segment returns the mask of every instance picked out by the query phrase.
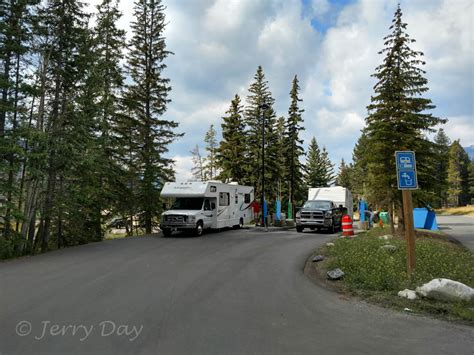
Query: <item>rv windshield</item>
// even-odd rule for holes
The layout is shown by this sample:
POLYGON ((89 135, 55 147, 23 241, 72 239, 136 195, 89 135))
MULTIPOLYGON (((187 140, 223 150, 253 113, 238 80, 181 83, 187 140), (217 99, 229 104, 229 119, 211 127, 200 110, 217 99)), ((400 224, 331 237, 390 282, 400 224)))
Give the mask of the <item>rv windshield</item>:
POLYGON ((329 201, 308 201, 304 204, 303 208, 308 209, 320 209, 327 210, 332 208, 331 202, 329 201))
POLYGON ((173 205, 171 209, 174 210, 201 210, 203 203, 203 198, 177 198, 173 205))

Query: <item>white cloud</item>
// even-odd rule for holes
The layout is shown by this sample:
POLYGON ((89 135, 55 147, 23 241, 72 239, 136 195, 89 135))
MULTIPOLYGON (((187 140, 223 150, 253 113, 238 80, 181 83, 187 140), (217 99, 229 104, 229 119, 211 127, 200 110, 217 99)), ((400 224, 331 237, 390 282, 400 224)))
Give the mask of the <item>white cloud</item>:
MULTIPOLYGON (((168 49, 176 54, 167 58, 165 75, 171 79, 171 100, 165 117, 181 122, 178 131, 185 132, 185 136, 170 146, 170 152, 177 160, 177 175, 190 176, 190 161, 189 152, 195 144, 200 144, 211 123, 220 128, 221 119, 236 92, 242 96, 243 102, 258 65, 262 65, 274 97, 278 115, 285 115, 288 109, 291 80, 296 73, 299 77, 303 102, 305 126, 304 138, 306 145, 314 135, 321 146, 326 146, 333 161, 338 162, 342 157, 350 162, 354 144, 359 136, 375 82, 370 76, 384 57, 377 54, 383 47, 383 37, 387 35, 398 0, 358 0, 342 6, 327 0, 312 0, 305 8, 301 0, 164 0, 168 25, 165 32, 168 49), (329 28, 320 33, 310 26, 313 18, 329 28)), ((418 41, 413 45, 425 53, 426 69, 430 90, 425 96, 431 98, 437 107, 432 113, 437 116, 451 118, 445 129, 451 139, 461 138, 461 145, 473 144, 474 97, 473 90, 473 3, 469 0, 403 0, 401 4, 409 35, 418 41)), ((119 26, 127 29, 133 13, 133 0, 122 0, 119 6, 125 15, 119 26)), ((89 0, 96 3, 100 0, 89 0)))
POLYGON ((191 170, 193 166, 192 161, 192 157, 190 156, 186 156, 176 155, 171 158, 176 162, 174 163, 176 179, 178 181, 185 181, 189 180, 193 178, 191 170))
POLYGON ((459 116, 457 117, 448 117, 448 122, 445 127, 445 131, 448 136, 453 141, 459 139, 463 147, 474 145, 474 132, 473 128, 474 124, 472 116, 459 116))

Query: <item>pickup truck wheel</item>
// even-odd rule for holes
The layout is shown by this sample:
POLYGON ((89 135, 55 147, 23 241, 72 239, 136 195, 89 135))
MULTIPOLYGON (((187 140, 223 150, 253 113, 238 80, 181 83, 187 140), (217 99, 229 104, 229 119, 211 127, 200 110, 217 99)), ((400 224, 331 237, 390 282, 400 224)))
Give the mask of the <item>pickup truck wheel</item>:
POLYGON ((203 234, 203 226, 202 221, 198 221, 196 226, 195 229, 195 235, 199 237, 200 236, 203 234))
POLYGON ((336 231, 336 228, 334 223, 334 219, 332 222, 332 224, 330 230, 333 235, 336 231))
POLYGON ((297 225, 296 230, 299 234, 300 233, 304 231, 302 230, 305 228, 298 226, 297 225))
POLYGON ((169 228, 163 228, 162 230, 164 237, 168 237, 171 236, 172 232, 173 231, 169 228))

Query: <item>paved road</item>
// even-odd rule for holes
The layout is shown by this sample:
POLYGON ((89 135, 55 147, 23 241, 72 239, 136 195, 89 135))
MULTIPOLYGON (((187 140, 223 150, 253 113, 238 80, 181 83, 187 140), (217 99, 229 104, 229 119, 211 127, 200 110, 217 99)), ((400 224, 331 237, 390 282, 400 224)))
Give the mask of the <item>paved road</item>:
POLYGON ((459 240, 459 241, 473 252, 474 252, 474 217, 466 216, 437 216, 437 222, 441 231, 459 240))
POLYGON ((87 245, 0 264, 0 354, 280 354, 472 354, 474 350, 474 328, 396 312, 345 299, 325 289, 316 286, 304 276, 302 269, 311 250, 335 236, 311 233, 298 234, 292 231, 262 232, 244 230, 207 234, 200 238, 167 238, 153 237, 131 238, 87 245), (15 332, 19 332, 30 333, 22 337, 15 332))

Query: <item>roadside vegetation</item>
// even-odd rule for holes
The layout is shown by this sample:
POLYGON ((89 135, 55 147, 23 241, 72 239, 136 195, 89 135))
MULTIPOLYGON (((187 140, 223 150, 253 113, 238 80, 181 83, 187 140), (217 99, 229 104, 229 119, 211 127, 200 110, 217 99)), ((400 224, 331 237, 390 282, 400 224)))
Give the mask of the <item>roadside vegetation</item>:
POLYGON ((470 206, 458 207, 444 208, 436 210, 436 212, 440 215, 453 215, 470 216, 474 217, 474 205, 468 205, 470 206))
POLYGON ((310 267, 323 279, 327 271, 339 267, 345 274, 343 280, 332 282, 339 291, 351 294, 377 304, 402 310, 408 308, 410 312, 433 315, 453 320, 462 320, 474 324, 474 304, 470 303, 437 301, 421 298, 410 300, 397 296, 398 292, 405 289, 414 289, 436 278, 446 278, 461 282, 471 287, 474 287, 474 254, 448 237, 441 234, 434 234, 423 232, 417 232, 416 247, 416 266, 415 273, 409 278, 406 269, 406 241, 400 237, 381 237, 387 234, 387 229, 375 228, 368 232, 360 234, 354 238, 342 238, 335 241, 333 246, 325 246, 314 253, 325 255, 325 260, 320 263, 311 263, 310 267), (397 248, 392 251, 382 248, 388 244, 392 245, 397 248))

